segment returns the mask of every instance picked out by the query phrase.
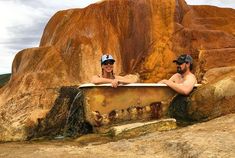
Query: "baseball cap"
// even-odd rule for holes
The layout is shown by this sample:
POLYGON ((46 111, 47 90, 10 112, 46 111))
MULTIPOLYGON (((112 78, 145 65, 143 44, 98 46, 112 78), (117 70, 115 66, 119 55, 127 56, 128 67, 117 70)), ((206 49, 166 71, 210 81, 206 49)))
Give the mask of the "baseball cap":
POLYGON ((179 64, 188 63, 193 64, 193 59, 190 55, 186 54, 182 54, 184 55, 180 55, 177 59, 178 60, 173 60, 173 62, 179 64))
POLYGON ((115 62, 115 61, 111 55, 107 54, 103 55, 102 54, 101 60, 101 64, 102 64, 106 61, 110 61, 115 62))

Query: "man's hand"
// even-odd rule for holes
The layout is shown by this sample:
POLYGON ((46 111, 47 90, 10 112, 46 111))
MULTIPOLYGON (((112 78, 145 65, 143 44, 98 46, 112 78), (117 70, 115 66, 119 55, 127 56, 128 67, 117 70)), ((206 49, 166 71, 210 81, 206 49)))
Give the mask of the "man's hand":
POLYGON ((160 84, 167 84, 168 82, 168 80, 164 79, 158 82, 160 84))

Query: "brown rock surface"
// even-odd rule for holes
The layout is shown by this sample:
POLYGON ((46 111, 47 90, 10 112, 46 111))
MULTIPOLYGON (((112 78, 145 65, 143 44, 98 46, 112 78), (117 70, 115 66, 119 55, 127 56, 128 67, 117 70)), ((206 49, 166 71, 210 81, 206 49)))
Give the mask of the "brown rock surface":
POLYGON ((68 84, 69 81, 65 79, 67 73, 63 62, 54 47, 43 47, 39 48, 26 49, 18 53, 13 63, 12 76, 9 84, 1 89, 0 106, 1 115, 0 118, 0 130, 1 128, 0 136, 1 140, 11 140, 26 139, 27 135, 25 129, 32 124, 36 123, 38 118, 43 118, 50 109, 54 102, 58 94, 58 90, 60 86, 68 84), (59 80, 61 84, 57 84, 59 80))
MULTIPOLYGON (((197 74, 199 78, 204 75, 207 71, 214 68, 227 67, 235 66, 235 48, 226 48, 222 49, 217 49, 205 50, 201 50, 199 54, 198 65, 199 69, 197 70, 197 74)), ((232 71, 227 69, 226 72, 232 71)))
POLYGON ((208 69, 210 70, 206 71, 205 75, 203 77, 202 83, 204 84, 213 82, 213 81, 217 80, 225 75, 231 74, 231 75, 235 74, 235 66, 231 66, 229 67, 223 67, 208 69))
MULTIPOLYGON (((207 59, 199 59, 199 65, 198 60, 199 52, 206 52, 205 55, 213 54, 212 61, 217 61, 216 53, 219 52, 221 61, 226 61, 228 56, 231 56, 231 62, 234 62, 234 54, 230 51, 235 49, 234 24, 235 10, 206 6, 188 6, 184 0, 117 0, 113 1, 104 1, 98 4, 94 4, 82 9, 73 9, 61 11, 55 14, 48 23, 44 31, 39 48, 26 49, 18 53, 13 63, 11 79, 7 85, 0 89, 0 140, 12 140, 25 139, 25 133, 24 129, 32 124, 39 118, 44 117, 51 108, 58 94, 59 87, 64 86, 78 85, 80 83, 87 82, 92 75, 100 73, 100 66, 99 59, 103 52, 111 53, 116 60, 115 71, 117 74, 122 73, 139 72, 142 82, 156 82, 163 78, 169 77, 175 70, 172 60, 178 55, 183 52, 187 52, 192 55, 195 61, 197 76, 200 80, 204 73, 208 68, 224 66, 222 63, 214 65, 208 60, 206 65, 200 62, 207 59), (220 51, 210 52, 213 48, 220 51)), ((229 62, 226 66, 230 66, 229 62)))
POLYGON ((190 105, 188 109, 188 112, 191 118, 195 120, 206 120, 210 119, 227 114, 235 112, 235 73, 233 72, 232 72, 217 78, 217 79, 212 81, 212 82, 202 86, 202 87, 198 88, 195 92, 193 92, 190 98, 191 100, 190 105))
MULTIPOLYGON (((32 142, 6 143, 0 144, 0 157, 8 158, 15 157, 22 157, 27 158, 35 157, 39 158, 56 157, 72 158, 70 157, 88 158, 95 158, 99 157, 106 158, 112 157, 116 158, 123 157, 134 158, 138 157, 143 158, 172 158, 187 157, 206 158, 210 157, 221 158, 230 158, 235 157, 235 128, 234 124, 235 120, 235 113, 203 123, 199 123, 185 128, 164 132, 156 132, 136 138, 128 139, 123 139, 118 141, 110 142, 102 144, 102 138, 90 136, 95 142, 81 145, 79 142, 73 141, 67 142, 69 141, 32 142)), ((103 137, 104 143, 106 141, 103 137)))

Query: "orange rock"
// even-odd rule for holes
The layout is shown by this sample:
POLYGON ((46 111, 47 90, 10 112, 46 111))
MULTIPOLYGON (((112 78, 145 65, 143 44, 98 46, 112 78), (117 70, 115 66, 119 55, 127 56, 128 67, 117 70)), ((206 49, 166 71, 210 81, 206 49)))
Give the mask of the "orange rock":
POLYGON ((226 67, 235 66, 235 48, 223 48, 221 49, 201 50, 199 54, 199 58, 197 74, 198 78, 199 78, 200 74, 202 76, 208 71, 211 69, 215 68, 226 67))
POLYGON ((234 91, 235 85, 235 73, 233 72, 234 73, 229 73, 213 81, 214 82, 201 87, 191 95, 191 102, 189 107, 188 110, 188 115, 194 120, 207 120, 224 115, 235 112, 235 89, 234 91))
MULTIPOLYGON (((114 1, 104 1, 100 3, 91 5, 83 9, 71 9, 57 12, 50 20, 46 26, 41 40, 39 48, 26 49, 18 53, 14 60, 12 68, 12 76, 9 83, 0 89, 0 113, 8 115, 3 115, 5 120, 10 120, 9 125, 0 119, 0 128, 4 130, 6 135, 0 133, 0 138, 13 139, 14 132, 8 135, 6 131, 17 128, 10 125, 14 122, 20 122, 17 127, 23 133, 14 140, 23 139, 22 135, 25 136, 23 130, 27 125, 26 120, 35 120, 35 117, 31 119, 30 112, 33 109, 39 107, 45 114, 45 109, 50 110, 58 94, 58 89, 62 86, 66 86, 77 85, 84 82, 89 82, 91 76, 101 72, 99 58, 104 53, 111 53, 116 60, 114 69, 116 74, 122 73, 125 74, 138 72, 140 75, 141 82, 156 82, 164 78, 169 78, 175 71, 175 66, 172 62, 179 54, 186 53, 191 54, 195 62, 195 69, 200 80, 207 69, 213 67, 222 66, 222 62, 215 65, 210 61, 218 61, 216 56, 200 58, 198 63, 199 52, 209 52, 213 49, 220 49, 220 57, 221 61, 225 61, 229 55, 234 62, 234 57, 227 48, 235 48, 234 28, 235 10, 208 6, 188 6, 184 0, 116 0, 114 1), (207 64, 203 65, 200 61, 207 60, 207 64), (21 108, 26 108, 21 112, 21 108), (11 115, 17 118, 13 119, 11 115)), ((229 62, 226 66, 230 66, 229 62)))
POLYGON ((207 71, 203 77, 202 83, 204 84, 211 83, 219 79, 224 78, 225 74, 226 76, 230 74, 233 75, 235 74, 235 66, 230 66, 232 67, 225 67, 213 68, 207 71))

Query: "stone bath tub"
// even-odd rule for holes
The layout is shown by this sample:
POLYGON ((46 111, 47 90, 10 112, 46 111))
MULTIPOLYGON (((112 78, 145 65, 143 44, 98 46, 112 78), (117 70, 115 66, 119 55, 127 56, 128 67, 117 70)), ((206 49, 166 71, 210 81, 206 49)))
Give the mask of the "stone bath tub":
MULTIPOLYGON (((157 119, 167 118, 168 109, 171 101, 177 93, 170 88, 164 84, 144 83, 137 83, 121 85, 116 88, 112 88, 110 84, 105 84, 95 85, 90 83, 88 84, 83 84, 78 87, 82 90, 84 97, 84 106, 85 118, 92 126, 96 127, 100 127, 108 125, 112 125, 117 123, 139 121, 145 121, 157 119)), ((194 86, 197 87, 198 85, 194 86)))

